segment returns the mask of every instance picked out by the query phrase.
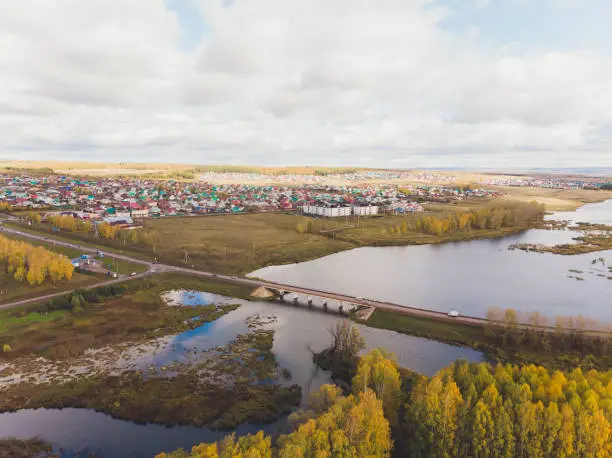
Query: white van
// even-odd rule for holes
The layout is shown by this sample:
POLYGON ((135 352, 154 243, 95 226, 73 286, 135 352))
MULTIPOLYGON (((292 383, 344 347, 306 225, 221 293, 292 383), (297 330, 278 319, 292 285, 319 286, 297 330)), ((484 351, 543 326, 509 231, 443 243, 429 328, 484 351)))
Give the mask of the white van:
POLYGON ((457 317, 459 316, 459 312, 455 310, 452 310, 448 312, 448 316, 451 317, 457 317))

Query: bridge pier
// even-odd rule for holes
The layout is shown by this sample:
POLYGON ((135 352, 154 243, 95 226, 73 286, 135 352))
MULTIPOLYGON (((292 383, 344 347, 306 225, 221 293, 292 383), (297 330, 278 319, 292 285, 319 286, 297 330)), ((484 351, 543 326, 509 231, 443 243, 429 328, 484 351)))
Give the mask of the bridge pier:
POLYGON ((296 296, 293 300, 294 305, 298 305, 298 297, 296 296))
POLYGON ((310 296, 308 296, 307 299, 309 308, 312 308, 313 306, 313 298, 310 296))
POLYGON ((343 305, 341 303, 339 306, 339 313, 342 315, 344 315, 343 305))
POLYGON ((328 310, 328 303, 329 302, 325 301, 323 303, 323 309, 326 313, 328 310))

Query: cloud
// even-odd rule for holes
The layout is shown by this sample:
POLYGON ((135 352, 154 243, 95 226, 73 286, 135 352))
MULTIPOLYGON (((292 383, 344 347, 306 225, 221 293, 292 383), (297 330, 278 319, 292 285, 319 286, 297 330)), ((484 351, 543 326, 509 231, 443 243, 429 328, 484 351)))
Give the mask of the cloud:
MULTIPOLYGON (((464 35, 444 29, 440 23, 452 12, 449 7, 429 0, 317 0, 290 2, 279 0, 189 0, 189 11, 199 11, 205 32, 184 29, 199 21, 184 21, 161 0, 90 0, 86 3, 75 0, 26 0, 0 3, 0 149, 3 157, 61 158, 91 160, 151 160, 285 164, 309 163, 423 166, 494 165, 609 165, 612 130, 612 58, 586 49, 567 52, 541 50, 519 54, 506 47, 481 47, 479 33, 464 35), (185 36, 202 38, 186 47, 185 36)), ((496 2, 480 2, 493 9, 496 2)))

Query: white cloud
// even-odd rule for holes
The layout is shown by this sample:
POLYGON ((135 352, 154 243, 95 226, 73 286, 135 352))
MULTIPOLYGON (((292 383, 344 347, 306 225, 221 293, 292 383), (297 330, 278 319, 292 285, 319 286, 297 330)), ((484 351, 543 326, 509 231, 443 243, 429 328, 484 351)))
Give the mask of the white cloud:
POLYGON ((492 163, 514 165, 610 165, 612 130, 612 58, 587 52, 515 55, 506 50, 485 51, 478 48, 476 38, 453 35, 438 25, 446 11, 427 0, 317 0, 288 2, 283 0, 236 0, 229 8, 223 0, 195 0, 207 25, 205 38, 190 54, 180 50, 180 26, 175 13, 166 10, 162 0, 69 0, 0 2, 0 155, 6 157, 34 157, 211 162, 290 163, 366 163, 370 165, 488 165, 492 163))

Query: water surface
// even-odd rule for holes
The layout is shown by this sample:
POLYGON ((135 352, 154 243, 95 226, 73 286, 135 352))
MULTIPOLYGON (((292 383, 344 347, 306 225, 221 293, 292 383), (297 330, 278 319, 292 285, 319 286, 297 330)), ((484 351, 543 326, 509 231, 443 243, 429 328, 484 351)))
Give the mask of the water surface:
MULTIPOLYGON (((303 263, 269 267, 253 272, 252 276, 272 281, 359 296, 446 312, 452 309, 464 314, 483 317, 490 306, 511 307, 524 312, 538 311, 551 317, 562 315, 583 315, 612 322, 612 280, 606 279, 609 275, 607 265, 612 266, 612 250, 588 254, 567 256, 506 250, 512 243, 534 243, 553 244, 570 243, 580 232, 568 230, 557 231, 531 230, 510 237, 433 245, 394 247, 365 247, 335 254, 303 263), (576 276, 570 269, 582 270, 583 282, 570 277, 576 276), (593 258, 605 257, 607 263, 592 265, 593 258)), ((556 213, 551 218, 612 224, 612 200, 602 203, 586 205, 577 212, 556 213)))
MULTIPOLYGON (((212 322, 174 336, 166 350, 143 356, 138 365, 143 368, 153 365, 160 366, 183 360, 194 350, 207 350, 226 344, 238 334, 248 332, 246 318, 258 314, 262 316, 276 316, 277 320, 266 326, 275 330, 273 350, 281 367, 290 370, 292 379, 278 383, 299 384, 303 389, 304 397, 322 384, 330 382, 329 374, 316 368, 312 361, 312 351, 320 351, 330 344, 329 328, 342 319, 339 315, 310 309, 303 303, 299 306, 270 302, 249 302, 202 292, 174 291, 166 297, 174 302, 190 305, 217 303, 240 303, 241 307, 212 322)), ((217 441, 227 433, 206 428, 178 427, 169 428, 157 425, 141 425, 117 419, 92 410, 67 408, 60 410, 23 410, 12 413, 0 414, 0 437, 40 437, 52 443, 58 449, 66 449, 63 456, 72 457, 80 450, 94 451, 102 458, 114 458, 151 457, 163 450, 169 451, 182 447, 189 450, 196 443, 217 441)), ((474 361, 483 361, 483 355, 476 351, 389 331, 358 326, 369 348, 384 347, 397 354, 399 364, 429 376, 458 358, 474 361)), ((282 418, 269 425, 242 425, 234 431, 239 435, 262 429, 269 433, 282 432, 286 426, 286 419, 282 418)), ((339 304, 329 302, 330 311, 339 304)))

